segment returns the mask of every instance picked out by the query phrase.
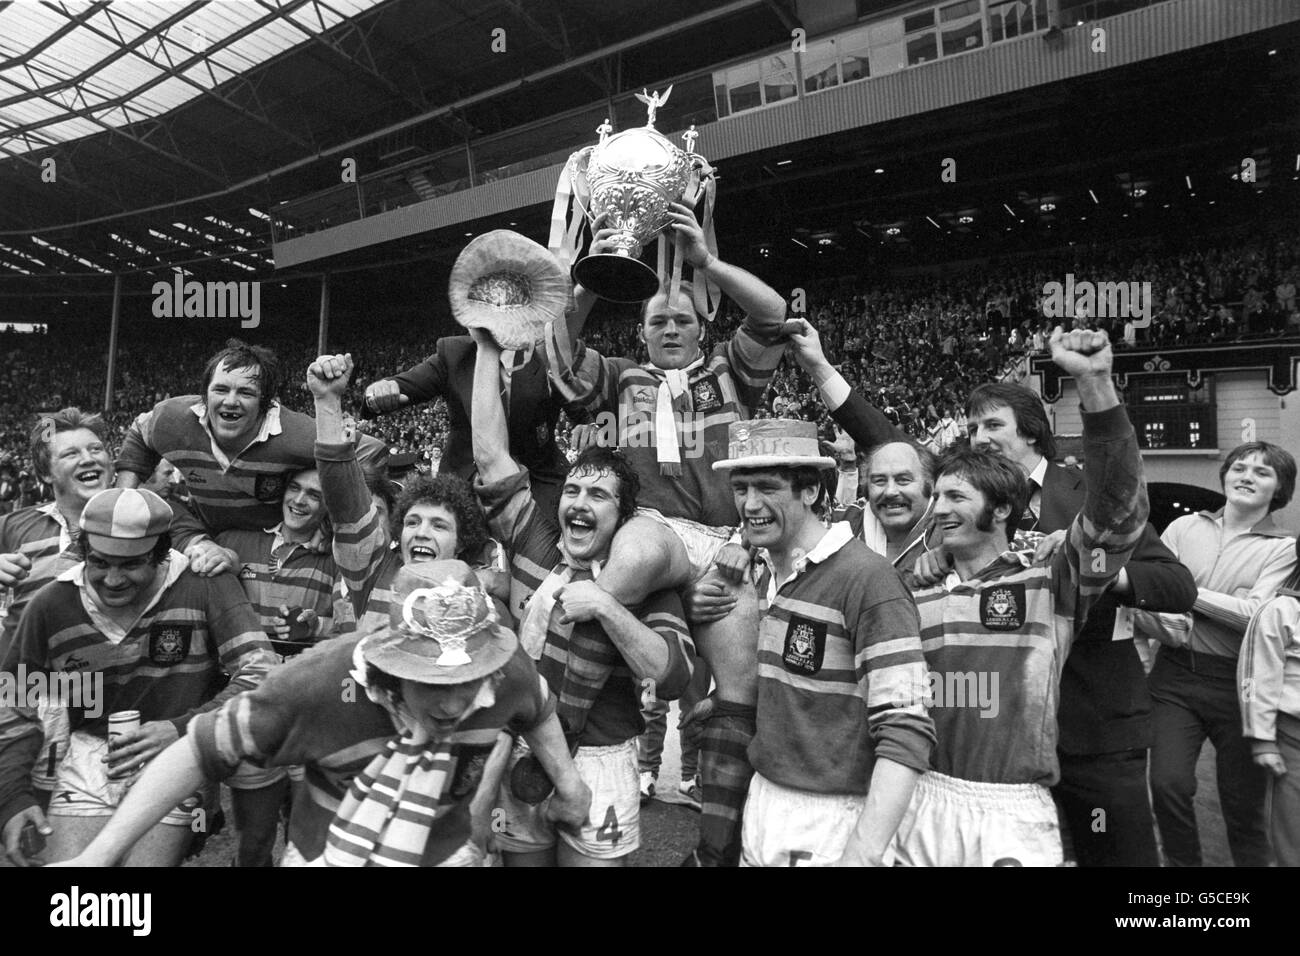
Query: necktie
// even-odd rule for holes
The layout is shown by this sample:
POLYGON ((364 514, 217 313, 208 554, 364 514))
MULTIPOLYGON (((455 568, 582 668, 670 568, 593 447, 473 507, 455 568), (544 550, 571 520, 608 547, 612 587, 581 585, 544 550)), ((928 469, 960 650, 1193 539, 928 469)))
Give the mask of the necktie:
MULTIPOLYGON (((1036 529, 1039 519, 1039 514, 1033 507, 1032 502, 1034 493, 1039 490, 1040 485, 1032 478, 1028 480, 1029 492, 1029 497, 1026 503, 1026 507, 1019 526, 1020 530, 1027 531, 1032 531, 1036 529)), ((1041 509, 1041 498, 1039 505, 1041 509)))

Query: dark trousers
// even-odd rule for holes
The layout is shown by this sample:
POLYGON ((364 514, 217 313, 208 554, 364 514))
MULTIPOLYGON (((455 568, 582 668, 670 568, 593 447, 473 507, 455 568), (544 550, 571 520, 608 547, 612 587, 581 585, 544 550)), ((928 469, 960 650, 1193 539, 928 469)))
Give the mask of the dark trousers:
POLYGON ((1147 750, 1133 750, 1118 753, 1082 756, 1058 753, 1062 778, 1052 793, 1062 810, 1078 865, 1084 867, 1159 866, 1147 780, 1147 750))
POLYGON ((1194 809, 1197 760, 1206 737, 1215 746, 1218 792, 1232 858, 1236 866, 1267 866, 1269 858, 1265 816, 1266 772, 1253 764, 1250 748, 1242 736, 1235 670, 1236 660, 1162 647, 1148 680, 1153 703, 1153 742, 1150 773, 1153 803, 1168 866, 1201 866, 1202 856, 1194 809))

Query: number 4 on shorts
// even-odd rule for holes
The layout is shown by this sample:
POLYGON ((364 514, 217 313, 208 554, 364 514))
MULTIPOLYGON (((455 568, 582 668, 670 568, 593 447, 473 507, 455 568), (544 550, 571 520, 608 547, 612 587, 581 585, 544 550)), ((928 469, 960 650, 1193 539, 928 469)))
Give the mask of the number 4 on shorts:
POLYGON ((607 810, 604 820, 596 835, 597 842, 610 842, 616 845, 622 837, 622 832, 619 826, 614 806, 610 805, 607 810))

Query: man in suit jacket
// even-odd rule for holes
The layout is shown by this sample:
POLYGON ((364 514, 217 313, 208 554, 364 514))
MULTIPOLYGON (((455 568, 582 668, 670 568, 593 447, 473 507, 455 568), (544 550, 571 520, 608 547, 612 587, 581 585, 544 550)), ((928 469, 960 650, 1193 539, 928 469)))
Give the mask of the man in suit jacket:
MULTIPOLYGON (((1191 572, 1174 557, 1149 525, 1113 589, 1093 608, 1071 651, 1062 674, 1058 715, 1061 780, 1053 793, 1062 808, 1080 866, 1159 866, 1146 775, 1147 753, 1152 741, 1151 702, 1142 665, 1133 641, 1132 609, 1189 611, 1198 593, 1191 572)), ((974 447, 992 450, 1019 464, 1035 487, 1022 527, 1049 535, 1065 531, 1082 507, 1086 491, 1081 470, 1050 464, 1057 448, 1039 397, 1021 386, 991 382, 972 391, 966 409, 969 440, 974 447)))
MULTIPOLYGON (((476 347, 469 334, 438 338, 434 353, 419 364, 388 379, 373 382, 366 390, 366 405, 379 412, 445 398, 450 428, 442 450, 439 474, 452 473, 472 482, 476 470, 473 456, 469 410, 473 381, 476 347)), ((549 387, 544 353, 536 349, 502 351, 502 392, 506 396, 511 455, 529 470, 534 496, 545 513, 553 513, 558 505, 559 489, 570 466, 556 443, 556 425, 562 407, 549 387)))
MULTIPOLYGON (((506 230, 495 230, 475 238, 459 255, 449 279, 449 299, 454 317, 463 327, 485 327, 501 348, 501 393, 506 406, 510 455, 530 472, 532 494, 544 513, 554 515, 569 464, 556 442, 556 425, 563 403, 548 383, 546 357, 540 341, 546 321, 563 322, 571 341, 579 336, 596 298, 580 285, 570 287, 569 276, 550 251, 519 234, 506 230)), ((476 347, 470 335, 438 338, 433 356, 396 376, 374 382, 365 391, 365 407, 376 414, 441 398, 446 400, 450 427, 441 454, 439 474, 452 473, 472 482, 475 474, 469 410, 473 388, 476 347)), ((592 237, 591 254, 613 251, 613 228, 598 228, 592 237)))

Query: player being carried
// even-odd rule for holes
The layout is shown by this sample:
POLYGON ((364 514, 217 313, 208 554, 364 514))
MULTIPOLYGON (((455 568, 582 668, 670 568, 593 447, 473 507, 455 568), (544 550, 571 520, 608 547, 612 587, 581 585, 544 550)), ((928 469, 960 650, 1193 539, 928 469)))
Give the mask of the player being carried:
POLYGON ((532 806, 544 790, 530 787, 530 762, 519 752, 509 785, 500 791, 505 830, 497 836, 510 865, 620 866, 639 844, 639 783, 635 739, 645 730, 640 710, 640 681, 653 678, 661 697, 674 700, 690 681, 694 654, 677 592, 659 586, 644 601, 626 607, 598 585, 615 532, 632 514, 637 501, 637 477, 619 451, 600 447, 586 449, 567 472, 556 513, 544 513, 530 493, 530 475, 509 454, 505 411, 498 390, 499 351, 490 335, 475 329, 478 346, 472 407, 475 457, 480 476, 476 488, 488 508, 490 526, 510 554, 511 610, 522 615, 519 631, 523 649, 538 661, 539 672, 558 692, 557 712, 578 747, 575 759, 580 774, 593 790, 591 822, 576 836, 563 833, 557 849, 555 832, 532 806), (599 684, 591 681, 592 671, 602 672, 599 684))

